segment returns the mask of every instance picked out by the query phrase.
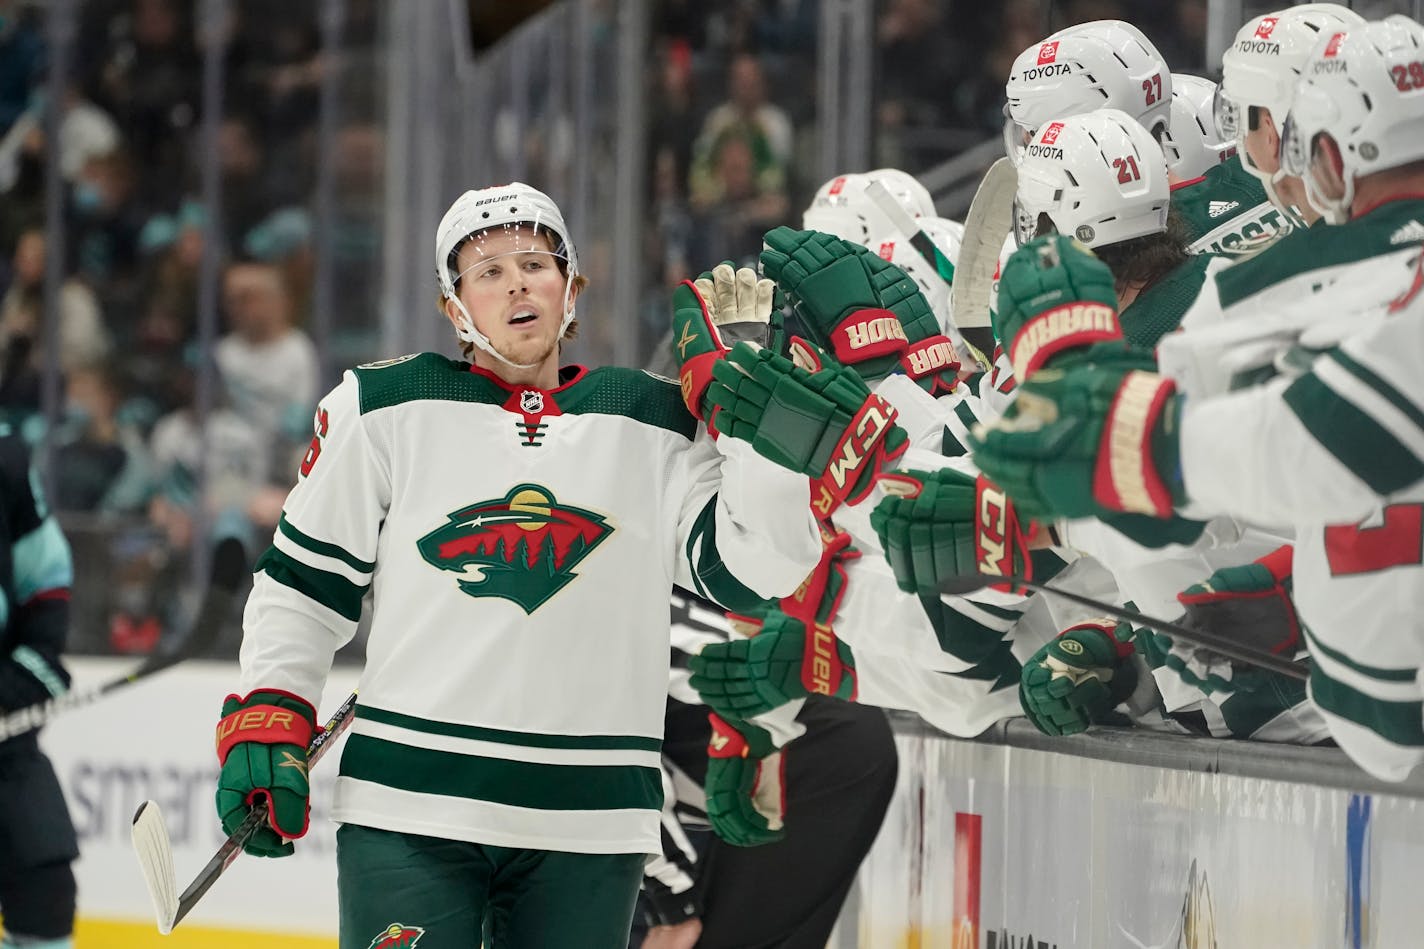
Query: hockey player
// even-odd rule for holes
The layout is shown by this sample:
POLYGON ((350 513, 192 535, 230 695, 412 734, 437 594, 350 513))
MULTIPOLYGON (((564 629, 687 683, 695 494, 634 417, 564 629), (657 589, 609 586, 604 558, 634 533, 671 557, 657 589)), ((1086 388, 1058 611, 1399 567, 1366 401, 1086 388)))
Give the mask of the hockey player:
POLYGON ((1177 158, 1169 166, 1169 178, 1174 186, 1199 178, 1236 155, 1236 141, 1221 136, 1215 127, 1213 107, 1217 84, 1208 79, 1186 73, 1172 73, 1171 133, 1177 158))
POLYGON ((516 183, 464 193, 439 222, 435 257, 443 308, 472 363, 425 353, 358 367, 320 404, 314 437, 270 548, 260 560, 244 620, 241 689, 225 701, 219 729, 219 812, 229 832, 255 800, 270 802, 270 822, 248 845, 252 853, 283 856, 306 829, 308 785, 303 754, 332 652, 353 636, 368 591, 372 601, 362 701, 343 754, 335 804, 342 949, 363 949, 394 923, 422 930, 422 949, 486 945, 617 947, 626 941, 645 856, 659 850, 659 751, 668 665, 666 596, 675 582, 742 610, 795 587, 820 554, 803 479, 779 472, 730 439, 715 441, 684 409, 677 385, 639 371, 558 365, 583 279, 559 208, 538 190, 516 183))
MULTIPOLYGON (((44 501, 23 440, 6 427, 0 433, 0 520, 4 541, 0 549, 0 707, 0 716, 60 695, 68 689, 70 678, 60 661, 67 633, 73 568, 69 546, 44 501)), ((70 864, 78 855, 77 838, 57 779, 48 758, 40 751, 35 730, 0 740, 0 915, 4 918, 0 944, 7 949, 70 949, 77 889, 70 864)))
MULTIPOLYGON (((1387 780, 1401 780, 1424 759, 1424 735, 1419 672, 1424 656, 1416 620, 1424 590, 1418 570, 1424 453, 1419 366, 1424 357, 1424 285, 1415 244, 1410 261, 1393 254, 1361 263, 1320 295, 1281 314, 1274 339, 1264 334, 1264 363, 1284 368, 1283 376, 1238 392, 1211 392, 1196 378, 1164 378, 1133 357, 1104 352, 1061 375, 1026 382, 1014 417, 984 434, 978 457, 1029 508, 1070 514, 1130 510, 1162 516, 1173 510, 1220 511, 1296 527, 1294 594, 1314 660, 1310 688, 1337 741, 1362 767, 1387 780), (1397 294, 1390 304, 1360 306, 1355 287, 1383 282, 1397 294)), ((1323 209, 1359 218, 1381 201, 1424 188, 1424 107, 1403 79, 1424 54, 1424 29, 1404 17, 1324 35, 1303 72, 1291 121, 1291 166, 1323 209)), ((1196 346, 1190 329, 1171 346, 1196 346)))

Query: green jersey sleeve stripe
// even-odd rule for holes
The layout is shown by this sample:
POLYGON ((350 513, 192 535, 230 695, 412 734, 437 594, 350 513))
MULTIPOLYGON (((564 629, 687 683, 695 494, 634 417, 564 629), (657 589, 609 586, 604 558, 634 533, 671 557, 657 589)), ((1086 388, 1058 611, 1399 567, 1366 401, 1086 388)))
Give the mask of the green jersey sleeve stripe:
POLYGON ((1376 493, 1387 494, 1405 487, 1424 477, 1424 463, 1372 417, 1328 386, 1316 372, 1298 378, 1284 391, 1283 398, 1306 430, 1328 451, 1376 493))
POLYGON ((278 527, 281 532, 294 543, 316 554, 339 560, 361 573, 372 573, 376 567, 375 563, 362 560, 338 545, 316 539, 296 528, 283 512, 280 517, 278 527))
POLYGON ((1424 705, 1419 701, 1387 701, 1378 699, 1327 676, 1318 667, 1312 671, 1310 683, 1311 697, 1322 710, 1368 729, 1396 745, 1407 747, 1424 747, 1424 705))
POLYGON ((1338 348, 1327 353, 1325 358, 1332 360, 1369 387, 1396 409, 1412 424, 1415 430, 1424 436, 1424 413, 1403 393, 1377 373, 1338 348))
POLYGON ((353 623, 360 619, 362 599, 370 584, 358 585, 341 576, 303 564, 274 547, 269 547, 256 564, 254 573, 265 572, 270 578, 334 612, 353 623))
POLYGON ((1323 656, 1366 678, 1377 680, 1383 683, 1413 683, 1417 676, 1417 670, 1413 668, 1388 668, 1372 666, 1357 662, 1338 650, 1322 642, 1306 628, 1306 635, 1310 651, 1323 656))
POLYGON ((965 446, 961 443, 949 426, 944 426, 942 436, 941 454, 947 457, 956 457, 961 456, 967 453, 965 446))
POLYGON ((761 597, 736 579, 721 560, 716 544, 716 504, 719 497, 714 493, 697 517, 687 541, 685 551, 690 571, 701 595, 713 599, 727 609, 743 615, 753 615, 766 608, 775 605, 773 601, 761 597))
POLYGON ((414 793, 479 800, 512 806, 548 810, 577 810, 662 809, 662 775, 657 768, 628 765, 553 765, 483 757, 413 747, 366 735, 351 734, 341 758, 340 775, 414 793))
POLYGON ((1219 704, 1222 717, 1233 737, 1250 738, 1267 725, 1308 700, 1304 682, 1273 674, 1260 689, 1251 692, 1243 691, 1230 693, 1224 699, 1219 692, 1214 698, 1219 704))
POLYGON ((537 748, 589 750, 632 750, 659 753, 663 744, 660 739, 637 736, 605 735, 574 736, 515 731, 434 721, 365 705, 357 705, 357 715, 359 719, 387 724, 424 733, 537 748))
POLYGON ((964 662, 972 664, 981 662, 994 656, 999 646, 1003 644, 1007 628, 998 628, 979 621, 951 607, 937 597, 921 596, 921 601, 942 650, 964 662))

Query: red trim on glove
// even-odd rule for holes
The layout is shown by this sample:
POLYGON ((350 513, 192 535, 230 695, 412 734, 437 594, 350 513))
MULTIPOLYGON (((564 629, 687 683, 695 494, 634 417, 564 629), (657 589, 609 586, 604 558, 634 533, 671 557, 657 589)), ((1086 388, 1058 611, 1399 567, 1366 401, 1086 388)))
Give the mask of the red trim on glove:
POLYGON ((836 357, 843 364, 847 365, 879 357, 893 355, 902 351, 908 346, 908 340, 898 316, 891 310, 868 308, 857 311, 837 326, 831 338, 836 357))
POLYGON ((1132 655, 1134 651, 1134 645, 1132 641, 1123 642, 1118 640, 1115 634, 1117 623, 1109 619, 1083 621, 1060 632, 1056 638, 1060 638, 1068 633, 1084 629, 1093 629, 1103 632, 1111 639, 1115 646, 1117 657, 1121 659, 1132 655))
POLYGON ((837 637, 830 625, 821 623, 809 623, 805 637, 801 667, 801 681, 807 691, 814 694, 831 695, 838 691, 844 671, 837 646, 837 637))
POLYGON ((281 837, 289 841, 299 839, 307 833, 310 823, 310 804, 308 803, 304 811, 302 826, 295 831, 290 831, 279 826, 276 822, 276 812, 273 806, 269 789, 261 788, 256 788, 247 795, 244 802, 250 807, 257 803, 265 803, 267 807, 267 825, 281 837))
POLYGON ((1102 434, 1094 473, 1093 494, 1096 501, 1111 510, 1142 513, 1164 518, 1173 514, 1172 496, 1155 465, 1152 455, 1152 433, 1165 405, 1175 390, 1174 382, 1152 373, 1134 370, 1126 375, 1113 399, 1102 434))
POLYGON ((824 518, 841 503, 855 504, 867 497, 874 488, 875 478, 869 478, 860 490, 855 490, 857 481, 864 469, 882 470, 889 461, 899 457, 909 445, 904 441, 893 453, 885 449, 885 439, 894 425, 898 413, 894 406, 873 393, 861 405, 843 432, 832 452, 824 473, 813 481, 813 505, 824 518), (822 510, 828 505, 831 510, 822 510))
POLYGON ((800 336, 792 336, 788 345, 788 353, 794 364, 810 372, 818 372, 825 367, 816 347, 800 336))
POLYGON ((1286 544, 1269 554, 1257 559, 1256 563, 1266 567, 1277 582, 1281 583, 1293 574, 1293 545, 1286 544))
MULTIPOLYGON (((216 729, 216 746, 219 763, 223 764, 232 747, 243 742, 254 741, 266 744, 295 744, 305 751, 315 731, 312 721, 293 710, 270 704, 262 704, 239 709, 221 718, 216 729)), ((299 697, 280 690, 258 689, 244 698, 229 694, 228 699, 237 698, 239 702, 246 702, 251 695, 260 692, 277 694, 294 699, 310 709, 311 705, 299 697)))
POLYGON ((942 373, 953 373, 956 377, 949 386, 937 382, 935 389, 947 392, 952 391, 958 380, 956 376, 961 366, 953 343, 947 336, 935 335, 910 345, 900 356, 900 363, 909 377, 917 380, 942 373))
MULTIPOLYGON (((1015 573, 1016 552, 1023 551, 1023 579, 1032 579, 1031 559, 1027 553, 1028 535, 1021 525, 1016 509, 1003 490, 981 474, 976 480, 975 521, 974 538, 978 573, 992 576, 1009 576, 1015 573)), ((995 583, 990 588, 1012 593, 1012 583, 995 583)))
POLYGON ((708 718, 712 728, 712 732, 707 751, 709 758, 744 758, 748 756, 749 747, 744 737, 733 727, 714 712, 709 712, 708 718))
POLYGON ((682 364, 679 377, 679 383, 683 400, 689 411, 700 420, 705 419, 700 406, 703 398, 713 379, 713 365, 725 356, 724 350, 699 354, 687 360, 682 364))
POLYGON ((1044 311, 1025 323, 1010 344, 1011 361, 1016 378, 1027 379, 1036 370, 1043 367, 1053 356, 1065 350, 1121 338, 1122 334, 1116 310, 1105 304, 1088 301, 1078 301, 1057 306, 1044 311))

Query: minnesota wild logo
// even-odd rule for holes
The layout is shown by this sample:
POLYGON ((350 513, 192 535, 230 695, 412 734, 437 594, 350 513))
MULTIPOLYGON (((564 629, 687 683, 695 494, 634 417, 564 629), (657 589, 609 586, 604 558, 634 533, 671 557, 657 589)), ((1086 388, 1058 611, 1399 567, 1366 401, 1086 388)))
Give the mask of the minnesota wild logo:
POLYGON ((424 935, 425 929, 418 927, 408 926, 398 923, 393 923, 373 940, 368 949, 413 949, 424 935))
POLYGON ((602 515, 558 503, 547 489, 527 483, 514 486, 503 499, 479 502, 447 515, 448 521, 416 542, 422 557, 437 568, 454 572, 461 590, 474 597, 493 596, 512 600, 529 615, 577 576, 572 570, 614 530, 602 515))

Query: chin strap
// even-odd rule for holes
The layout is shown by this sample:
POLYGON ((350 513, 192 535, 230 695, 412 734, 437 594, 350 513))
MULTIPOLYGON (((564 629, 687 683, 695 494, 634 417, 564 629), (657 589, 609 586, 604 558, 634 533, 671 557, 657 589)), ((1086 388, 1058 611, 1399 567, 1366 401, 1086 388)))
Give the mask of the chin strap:
MULTIPOLYGON (((488 337, 476 329, 472 316, 457 295, 447 293, 445 297, 456 305, 462 316, 456 329, 457 337, 478 347, 508 367, 520 370, 534 368, 538 363, 518 364, 508 359, 496 351, 488 337)), ((575 317, 574 309, 570 302, 570 296, 574 277, 571 275, 566 278, 566 284, 563 302, 564 314, 557 336, 560 340, 575 317)))

